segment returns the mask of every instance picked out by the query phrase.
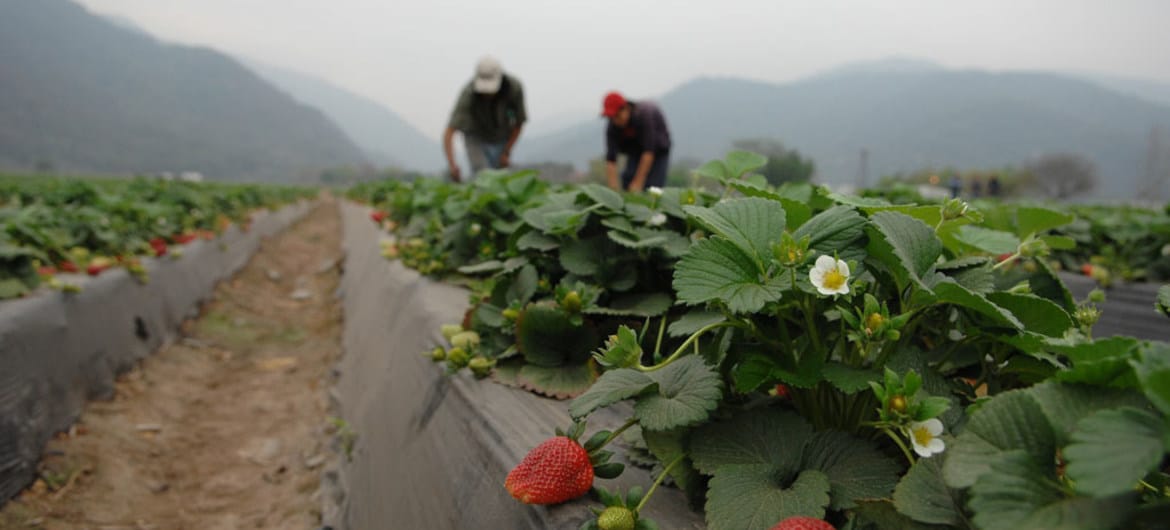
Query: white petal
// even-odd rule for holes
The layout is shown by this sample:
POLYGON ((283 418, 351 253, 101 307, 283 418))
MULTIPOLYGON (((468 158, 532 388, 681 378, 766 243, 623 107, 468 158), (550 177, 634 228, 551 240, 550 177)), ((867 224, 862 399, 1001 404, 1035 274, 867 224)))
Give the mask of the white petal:
POLYGON ((936 437, 942 434, 944 429, 942 422, 938 418, 933 418, 917 424, 915 425, 923 427, 933 436, 936 437))
POLYGON ((847 278, 850 276, 850 270, 848 265, 845 261, 841 260, 836 260, 836 264, 837 268, 842 275, 847 278))
POLYGON ((815 269, 823 271, 821 273, 831 270, 835 268, 837 260, 831 256, 826 255, 822 255, 818 257, 815 263, 815 269))

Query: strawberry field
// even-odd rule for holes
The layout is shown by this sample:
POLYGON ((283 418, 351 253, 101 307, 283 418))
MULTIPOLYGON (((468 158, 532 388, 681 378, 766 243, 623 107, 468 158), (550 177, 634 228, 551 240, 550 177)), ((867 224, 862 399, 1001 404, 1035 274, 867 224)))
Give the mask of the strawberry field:
MULTIPOLYGON (((445 339, 424 354, 450 375, 465 373, 562 401, 573 423, 545 426, 550 437, 492 483, 523 503, 556 506, 594 492, 589 501, 573 503, 583 529, 622 530, 664 528, 647 515, 665 486, 676 487, 713 530, 854 529, 1161 528, 1170 515, 1170 344, 1095 333, 1103 292, 1076 299, 1057 270, 1088 264, 1106 268, 1118 278, 1154 281, 1165 279, 1166 214, 1147 210, 989 203, 893 204, 879 198, 848 197, 807 185, 769 187, 751 173, 765 162, 755 154, 736 152, 698 170, 718 186, 623 195, 597 185, 553 186, 526 172, 485 174, 463 187, 432 180, 370 184, 351 189, 351 197, 372 206, 371 220, 387 231, 381 254, 425 275, 457 282, 471 292, 464 318, 441 329, 445 339), (650 470, 645 483, 613 486, 630 465, 650 470), (621 415, 616 425, 597 419, 621 415)), ((1170 313, 1170 288, 1163 288, 1147 311, 1170 313)))
POLYGON ((140 257, 159 257, 181 251, 182 245, 197 239, 211 240, 232 223, 246 225, 250 214, 255 210, 274 207, 317 194, 316 190, 291 187, 182 182, 144 179, 112 180, 0 176, 0 299, 21 297, 43 283, 61 289, 73 289, 73 284, 56 278, 57 274, 85 273, 94 276, 111 267, 122 267, 144 278, 140 257))

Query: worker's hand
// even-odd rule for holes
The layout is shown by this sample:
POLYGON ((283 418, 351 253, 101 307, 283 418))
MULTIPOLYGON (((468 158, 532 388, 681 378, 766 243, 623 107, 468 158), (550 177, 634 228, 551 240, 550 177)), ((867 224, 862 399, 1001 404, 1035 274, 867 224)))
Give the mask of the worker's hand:
POLYGON ((509 152, 505 151, 500 154, 499 160, 499 168, 508 168, 510 165, 510 157, 509 152))
POLYGON ((451 177, 454 182, 459 183, 461 182, 461 171, 459 166, 455 164, 451 164, 449 167, 449 172, 451 177))

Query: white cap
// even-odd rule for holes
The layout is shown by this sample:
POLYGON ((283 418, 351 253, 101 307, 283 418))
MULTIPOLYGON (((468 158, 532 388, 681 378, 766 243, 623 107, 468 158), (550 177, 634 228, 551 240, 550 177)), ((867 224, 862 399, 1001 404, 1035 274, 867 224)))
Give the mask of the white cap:
POLYGON ((474 90, 479 93, 492 94, 498 92, 502 82, 503 74, 502 68, 500 62, 491 56, 485 56, 479 60, 476 69, 476 75, 474 81, 474 90))

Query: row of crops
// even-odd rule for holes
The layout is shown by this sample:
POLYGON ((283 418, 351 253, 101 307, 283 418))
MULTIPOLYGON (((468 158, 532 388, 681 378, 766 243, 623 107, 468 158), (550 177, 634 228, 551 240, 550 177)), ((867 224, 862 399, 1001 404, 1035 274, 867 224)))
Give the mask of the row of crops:
MULTIPOLYGON (((426 354, 452 372, 463 371, 568 402, 574 425, 549 425, 559 434, 536 448, 507 476, 506 487, 520 502, 559 504, 596 489, 602 505, 582 528, 642 530, 658 527, 639 512, 663 481, 683 490, 713 530, 792 528, 880 529, 1159 528, 1170 516, 1170 345, 1124 337, 1093 337, 1101 292, 1075 300, 1056 271, 1091 259, 1132 259, 1105 251, 1123 232, 1095 227, 1113 213, 1128 224, 1132 212, 1102 209, 1099 217, 1077 217, 1057 208, 1023 204, 893 204, 881 198, 849 197, 806 185, 771 188, 751 174, 765 162, 755 154, 736 152, 699 170, 720 184, 702 189, 671 188, 624 195, 596 185, 567 186, 544 183, 531 173, 491 173, 462 186, 431 180, 371 183, 350 190, 350 197, 373 206, 372 218, 389 231, 382 254, 424 274, 464 283, 471 291, 466 319, 443 328, 447 343, 426 354), (631 463, 653 468, 657 482, 618 492, 593 482, 623 473, 607 446, 622 443, 631 463), (623 402, 631 404, 628 421, 618 429, 590 432, 590 413, 623 402)), ((1148 278, 1161 278, 1168 258, 1150 254, 1150 262, 1125 261, 1148 278)), ((1136 236, 1146 248, 1170 243, 1165 233, 1150 229, 1136 236)), ((1159 310, 1170 315, 1170 288, 1164 288, 1159 310)), ((1151 213, 1147 227, 1165 222, 1165 214, 1151 213)))
POLYGON ((251 213, 258 209, 272 207, 317 194, 314 189, 261 185, 168 181, 153 179, 100 179, 9 176, 0 176, 0 299, 21 297, 43 283, 62 289, 77 288, 54 277, 59 273, 85 273, 96 275, 111 267, 123 267, 144 278, 140 257, 176 254, 182 245, 198 238, 211 239, 235 222, 245 227, 251 213))

